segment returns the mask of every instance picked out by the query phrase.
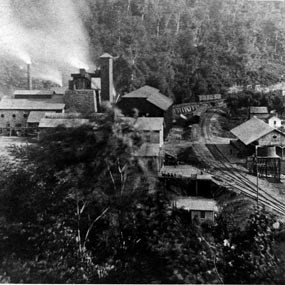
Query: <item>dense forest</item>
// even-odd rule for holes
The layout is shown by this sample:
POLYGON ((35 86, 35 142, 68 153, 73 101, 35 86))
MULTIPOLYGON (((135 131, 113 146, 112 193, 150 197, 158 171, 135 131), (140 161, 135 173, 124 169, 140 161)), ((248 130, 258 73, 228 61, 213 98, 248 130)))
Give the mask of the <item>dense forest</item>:
MULTIPOLYGON (((228 87, 235 85, 266 85, 278 82, 285 72, 284 57, 284 48, 285 28, 284 21, 285 3, 281 1, 218 0, 106 0, 86 0, 84 5, 88 8, 83 17, 83 19, 88 35, 92 61, 96 63, 103 52, 107 52, 115 56, 115 81, 117 92, 121 94, 146 84, 159 88, 163 93, 176 99, 176 103, 194 100, 196 95, 211 93, 225 93, 228 87)), ((24 82, 11 78, 11 65, 1 66, 1 84, 4 90, 8 90, 7 85, 17 87, 22 86, 24 82)))

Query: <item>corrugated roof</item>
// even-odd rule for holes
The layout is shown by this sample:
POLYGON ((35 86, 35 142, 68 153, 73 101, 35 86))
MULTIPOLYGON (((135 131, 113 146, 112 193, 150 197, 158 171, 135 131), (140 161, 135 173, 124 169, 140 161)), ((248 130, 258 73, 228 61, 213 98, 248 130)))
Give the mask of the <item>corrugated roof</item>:
POLYGON ((268 108, 264 106, 258 107, 255 106, 251 106, 250 109, 250 114, 268 114, 268 108))
POLYGON ((27 122, 30 123, 39 123, 42 118, 44 117, 46 112, 44 111, 31 111, 28 117, 27 122))
POLYGON ((231 130, 232 135, 233 134, 241 141, 246 145, 247 145, 257 140, 263 136, 271 132, 275 129, 270 126, 261 120, 255 117, 251 118, 251 119, 240 125, 231 130))
POLYGON ((181 208, 187 210, 192 210, 201 211, 199 210, 206 211, 218 211, 217 203, 216 201, 212 199, 208 199, 199 197, 179 197, 175 199, 174 198, 173 203, 176 208, 181 208))
POLYGON ((173 103, 172 99, 169 98, 159 92, 159 90, 150 86, 147 85, 140 88, 122 96, 122 98, 144 98, 151 103, 163 110, 167 110, 173 103))
POLYGON ((149 143, 144 143, 134 154, 134 156, 143 157, 158 157, 160 154, 160 148, 159 144, 149 143))
POLYGON ((140 130, 149 131, 159 131, 163 129, 163 126, 164 118, 158 117, 140 117, 136 118, 128 117, 122 117, 121 119, 126 122, 133 125, 136 128, 140 130))
POLYGON ((36 101, 25 99, 13 99, 4 97, 0 102, 0 110, 51 110, 63 110, 66 104, 47 102, 49 101, 36 101))
POLYGON ((73 128, 81 126, 89 123, 89 120, 87 119, 75 118, 64 119, 50 118, 43 118, 40 120, 39 127, 40 128, 55 128, 59 126, 63 126, 67 128, 73 128))

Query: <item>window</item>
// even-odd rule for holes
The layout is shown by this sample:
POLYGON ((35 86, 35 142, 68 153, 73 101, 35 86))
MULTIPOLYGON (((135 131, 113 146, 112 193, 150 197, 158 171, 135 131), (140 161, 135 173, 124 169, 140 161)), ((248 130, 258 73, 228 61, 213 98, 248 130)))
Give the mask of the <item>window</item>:
POLYGON ((200 213, 200 217, 201 219, 205 219, 205 211, 201 211, 200 213))
POLYGON ((275 133, 272 137, 273 139, 277 139, 277 135, 275 133))
POLYGON ((274 121, 274 125, 276 125, 276 123, 278 122, 274 121))
POLYGON ((13 114, 12 117, 15 118, 16 118, 16 114, 13 114))
POLYGON ((1 114, 1 118, 4 118, 5 117, 4 114, 1 114))
POLYGON ((26 118, 28 117, 28 114, 24 114, 23 117, 26 118))
POLYGON ((16 127, 21 127, 23 125, 19 124, 16 124, 16 127))

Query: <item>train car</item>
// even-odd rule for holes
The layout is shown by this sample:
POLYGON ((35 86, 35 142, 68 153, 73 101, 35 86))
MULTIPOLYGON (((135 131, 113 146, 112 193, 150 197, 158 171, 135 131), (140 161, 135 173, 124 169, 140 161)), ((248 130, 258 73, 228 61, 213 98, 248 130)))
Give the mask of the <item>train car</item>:
POLYGON ((221 94, 211 94, 207 95, 198 95, 199 101, 200 102, 208 102, 221 100, 222 98, 221 94))

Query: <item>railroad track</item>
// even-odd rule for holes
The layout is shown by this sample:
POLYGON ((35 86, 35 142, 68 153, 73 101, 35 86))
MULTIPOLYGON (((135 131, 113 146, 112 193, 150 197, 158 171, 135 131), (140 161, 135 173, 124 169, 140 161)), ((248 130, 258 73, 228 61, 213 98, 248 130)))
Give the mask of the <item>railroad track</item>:
MULTIPOLYGON (((206 113, 201 123, 201 134, 206 139, 204 144, 194 144, 193 149, 197 156, 201 159, 204 164, 208 165, 210 173, 214 175, 214 180, 222 181, 222 185, 230 190, 243 194, 252 199, 256 200, 257 194, 257 185, 252 181, 244 174, 246 171, 240 168, 233 166, 217 146, 216 144, 205 144, 207 142, 211 143, 213 137, 211 134, 210 126, 211 127, 210 121, 213 115, 210 113, 206 113)), ((258 200, 260 204, 273 210, 279 214, 285 217, 285 204, 269 193, 260 186, 259 187, 259 198, 258 200)))

